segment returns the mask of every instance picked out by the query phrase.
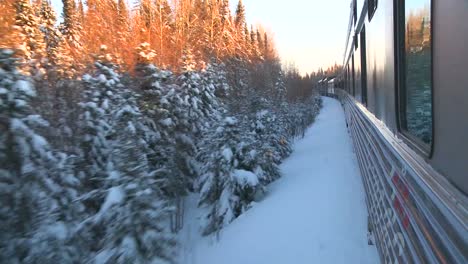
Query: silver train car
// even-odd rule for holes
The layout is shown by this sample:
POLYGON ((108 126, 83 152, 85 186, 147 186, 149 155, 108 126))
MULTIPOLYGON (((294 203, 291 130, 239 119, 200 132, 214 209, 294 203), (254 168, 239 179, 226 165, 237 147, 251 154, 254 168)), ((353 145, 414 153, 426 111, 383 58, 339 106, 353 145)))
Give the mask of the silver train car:
POLYGON ((334 93, 341 101, 345 110, 348 125, 363 178, 369 215, 369 231, 378 248, 382 263, 468 263, 468 35, 468 0, 351 0, 350 13, 343 64, 345 68, 338 78, 342 89, 334 89, 334 93))

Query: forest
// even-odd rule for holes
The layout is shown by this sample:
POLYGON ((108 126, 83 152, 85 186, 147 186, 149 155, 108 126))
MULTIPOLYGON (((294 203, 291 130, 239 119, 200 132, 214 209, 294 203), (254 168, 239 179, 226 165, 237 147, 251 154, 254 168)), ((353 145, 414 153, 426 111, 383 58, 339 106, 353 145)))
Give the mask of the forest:
POLYGON ((321 99, 312 88, 312 76, 302 77, 295 68, 282 66, 272 36, 259 25, 247 25, 244 4, 240 0, 234 13, 228 0, 143 0, 130 4, 124 0, 63 0, 63 11, 59 17, 48 0, 0 0, 0 200, 0 263, 174 263, 179 243, 175 237, 184 224, 184 199, 190 193, 198 193, 198 205, 207 211, 200 223, 204 235, 215 234, 251 207, 252 202, 266 194, 267 185, 281 177, 278 165, 291 154, 294 139, 303 135, 306 128, 313 123, 321 107, 321 99))

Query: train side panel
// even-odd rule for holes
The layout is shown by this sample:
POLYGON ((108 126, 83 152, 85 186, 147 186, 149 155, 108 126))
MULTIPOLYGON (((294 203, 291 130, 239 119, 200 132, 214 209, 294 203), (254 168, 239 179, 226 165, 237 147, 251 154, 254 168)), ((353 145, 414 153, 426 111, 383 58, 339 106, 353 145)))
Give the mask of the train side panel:
POLYGON ((466 194, 468 193, 468 45, 468 0, 445 0, 443 1, 433 1, 433 70, 434 92, 434 143, 433 156, 430 162, 433 167, 444 175, 461 190, 466 194))

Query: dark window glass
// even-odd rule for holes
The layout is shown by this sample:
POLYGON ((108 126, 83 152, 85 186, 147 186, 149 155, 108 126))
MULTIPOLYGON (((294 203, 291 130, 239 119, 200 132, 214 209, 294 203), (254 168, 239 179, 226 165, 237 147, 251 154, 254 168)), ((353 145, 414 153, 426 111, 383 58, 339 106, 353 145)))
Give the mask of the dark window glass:
POLYGON ((378 0, 369 0, 368 3, 368 18, 370 22, 372 18, 373 17, 375 12, 377 8, 378 2, 378 0))
POLYGON ((430 0, 407 0, 405 3, 405 23, 404 38, 405 42, 404 53, 404 63, 405 67, 404 78, 404 91, 402 95, 403 102, 403 109, 402 128, 420 140, 428 145, 432 143, 432 80, 431 76, 432 72, 431 33, 431 14, 430 10, 431 4, 430 0))

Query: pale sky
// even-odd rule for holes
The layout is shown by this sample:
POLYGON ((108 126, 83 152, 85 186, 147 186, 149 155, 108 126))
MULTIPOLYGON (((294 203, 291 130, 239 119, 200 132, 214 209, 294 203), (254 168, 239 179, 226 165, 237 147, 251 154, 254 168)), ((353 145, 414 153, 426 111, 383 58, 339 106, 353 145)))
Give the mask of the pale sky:
MULTIPOLYGON (((242 0, 245 6, 248 22, 253 24, 260 23, 273 32, 278 51, 283 61, 288 62, 294 62, 302 74, 314 71, 321 67, 325 68, 335 63, 342 64, 347 29, 348 25, 350 8, 350 0, 242 0)), ((230 0, 233 7, 237 4, 237 0, 230 0)))
MULTIPOLYGON (((349 16, 349 12, 350 0, 243 0, 246 10, 246 14, 249 24, 255 24, 260 23, 266 28, 273 33, 279 54, 283 62, 294 62, 302 74, 309 73, 316 70, 320 67, 326 68, 336 62, 339 64, 342 62, 349 16)), ((58 15, 61 15, 61 0, 52 0, 52 3, 56 9, 58 15)), ((234 11, 238 0, 230 0, 231 5, 234 11)))

